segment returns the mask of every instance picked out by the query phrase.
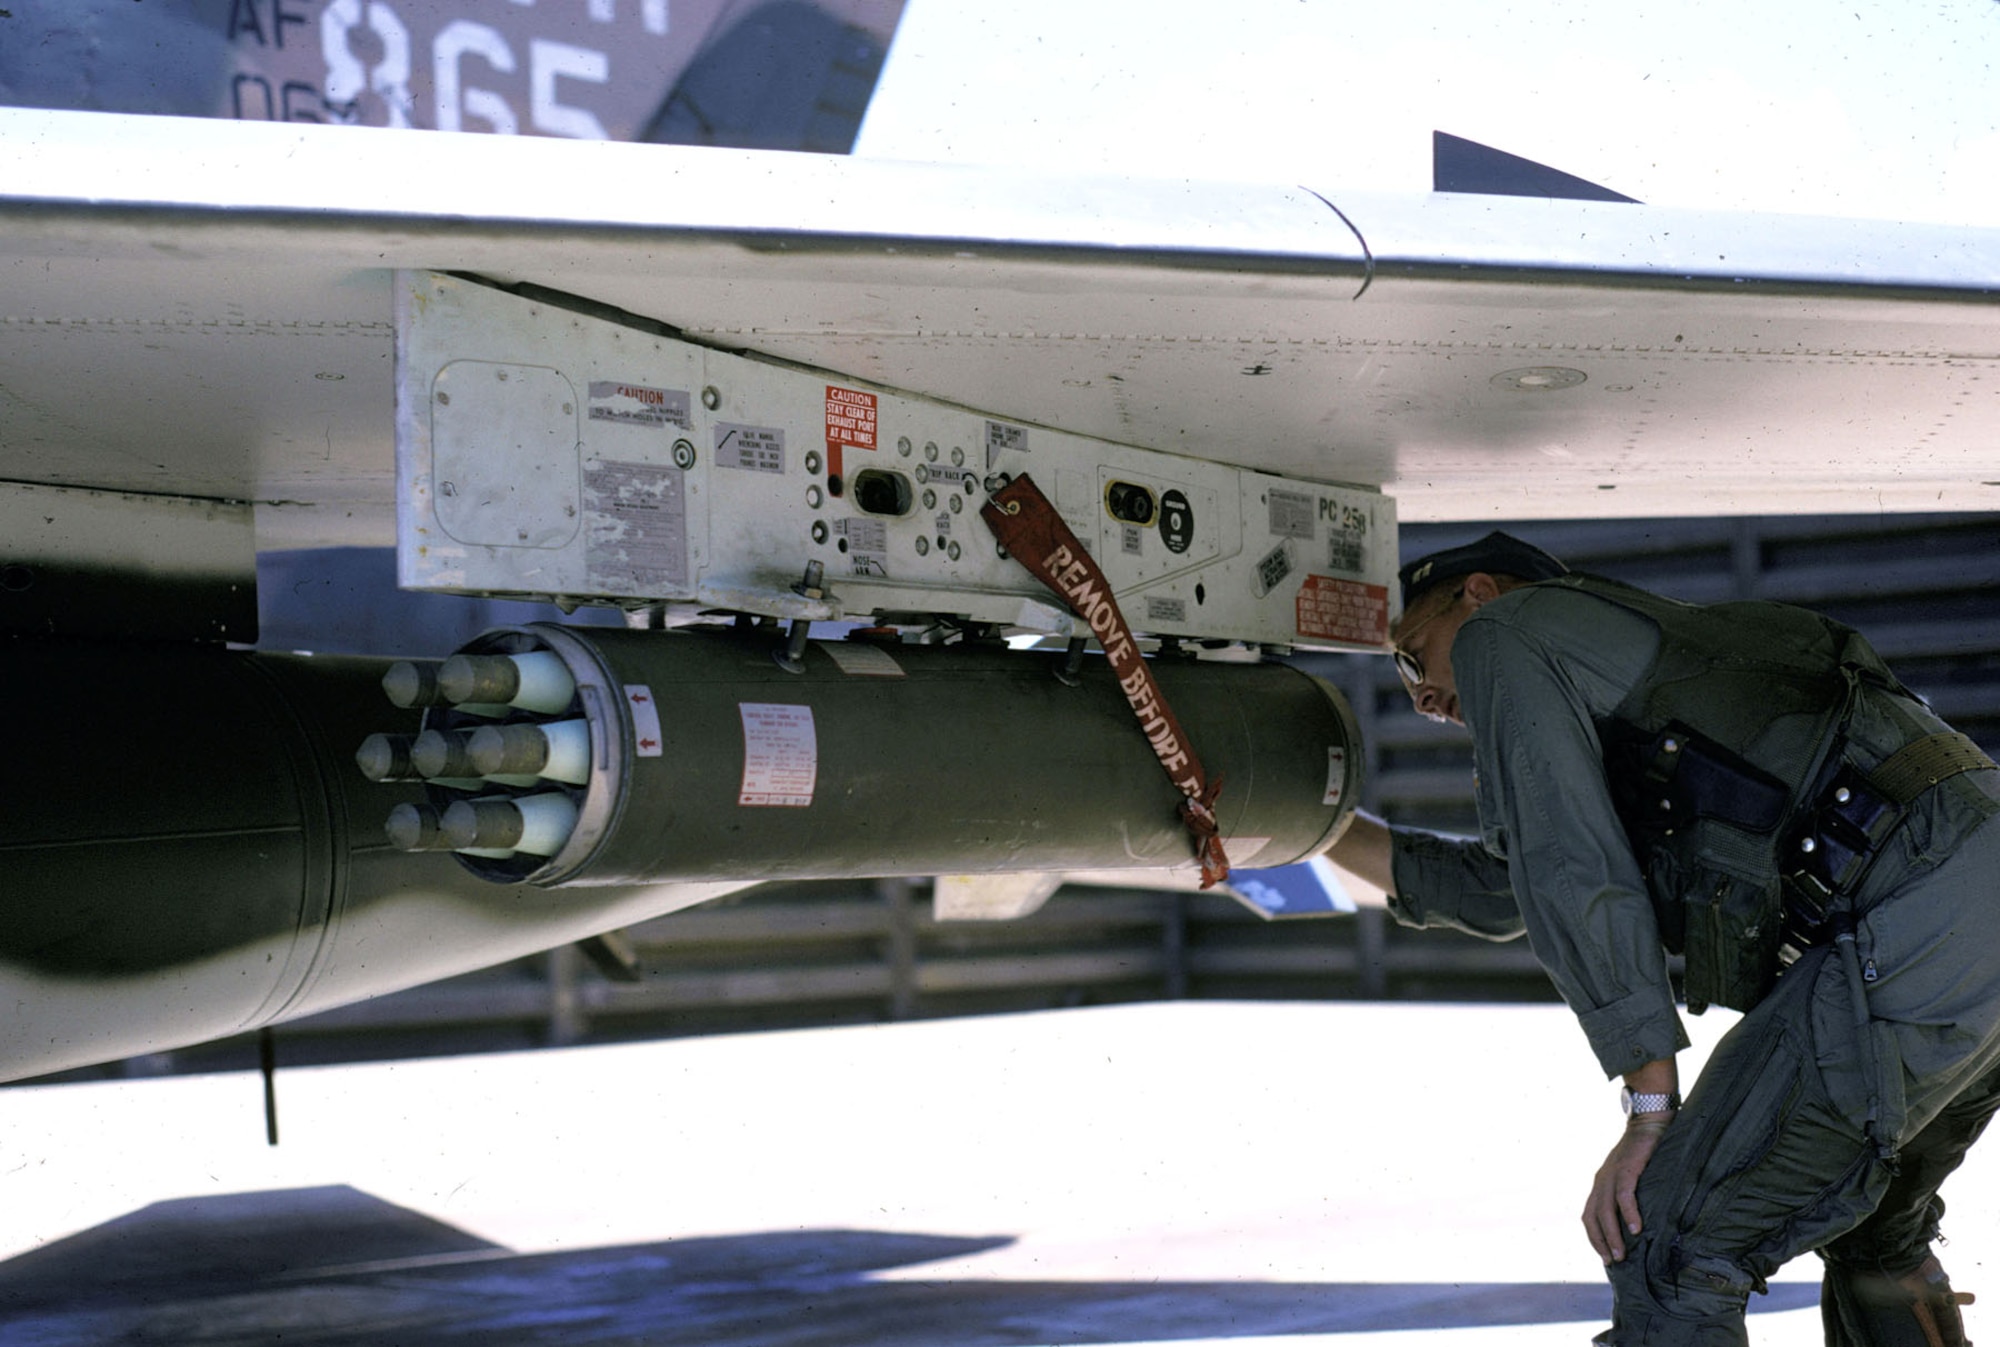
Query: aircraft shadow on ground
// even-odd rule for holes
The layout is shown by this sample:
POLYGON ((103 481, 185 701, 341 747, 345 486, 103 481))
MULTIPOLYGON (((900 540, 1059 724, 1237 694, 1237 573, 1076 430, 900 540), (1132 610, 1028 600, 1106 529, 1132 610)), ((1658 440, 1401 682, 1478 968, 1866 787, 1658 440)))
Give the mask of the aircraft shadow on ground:
MULTIPOLYGON (((1574 1284, 1403 1284, 946 1280, 879 1280, 875 1274, 1005 1247, 1014 1239, 846 1230, 776 1232, 542 1254, 519 1254, 349 1187, 337 1186, 165 1201, 0 1264, 0 1343, 64 1344, 187 1341, 221 1344, 301 1340, 321 1344, 393 1342, 408 1347, 477 1342, 520 1344, 700 1344, 704 1347, 816 1347, 864 1343, 887 1347, 984 1347, 1036 1343, 1088 1344, 1603 1321, 1610 1311, 1607 1288, 1574 1284)), ((1817 1303, 1816 1285, 1777 1284, 1756 1309, 1795 1309, 1817 1303)))

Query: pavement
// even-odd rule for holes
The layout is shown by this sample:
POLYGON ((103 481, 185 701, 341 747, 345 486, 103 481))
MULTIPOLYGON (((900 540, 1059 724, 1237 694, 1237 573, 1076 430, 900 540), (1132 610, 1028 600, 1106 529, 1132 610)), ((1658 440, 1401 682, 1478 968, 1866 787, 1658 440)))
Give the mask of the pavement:
MULTIPOLYGON (((265 1145, 260 1079, 236 1074, 0 1090, 0 1342, 4 1347, 141 1342, 372 1344, 701 1344, 705 1347, 997 1347, 1016 1344, 1447 1347, 1584 1342, 1605 1323, 1610 1298, 1577 1219, 1590 1177, 1623 1122, 1571 1016, 1560 1007, 1187 1002, 279 1072, 280 1146, 265 1145)), ((2000 1147, 1985 1147, 1951 1183, 1945 1261, 1960 1289, 1990 1289, 2000 1250, 2000 1147)), ((1788 1266, 1753 1304, 1754 1343, 1819 1343, 1815 1261, 1788 1266)), ((1724 1027, 1715 1013, 1688 1022, 1697 1042, 1684 1079, 1724 1027)), ((1968 1337, 1986 1338, 1978 1305, 1967 1312, 1968 1337)))

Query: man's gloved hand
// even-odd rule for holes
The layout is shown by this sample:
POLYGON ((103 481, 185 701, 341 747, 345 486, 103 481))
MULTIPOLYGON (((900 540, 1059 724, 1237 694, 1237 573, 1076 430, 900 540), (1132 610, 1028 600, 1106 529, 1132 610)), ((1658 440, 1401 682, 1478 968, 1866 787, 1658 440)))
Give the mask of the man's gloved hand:
POLYGON ((1642 1228, 1636 1197, 1636 1184, 1675 1115, 1641 1115, 1631 1117, 1621 1138, 1597 1172, 1582 1218, 1589 1242, 1606 1265, 1623 1260, 1629 1238, 1640 1233, 1642 1228))
POLYGON ((1828 1343, 1838 1347, 1968 1347, 1958 1307, 1975 1302, 1973 1294, 1954 1291, 1934 1254, 1901 1278, 1830 1265, 1823 1290, 1822 1309, 1828 1343))

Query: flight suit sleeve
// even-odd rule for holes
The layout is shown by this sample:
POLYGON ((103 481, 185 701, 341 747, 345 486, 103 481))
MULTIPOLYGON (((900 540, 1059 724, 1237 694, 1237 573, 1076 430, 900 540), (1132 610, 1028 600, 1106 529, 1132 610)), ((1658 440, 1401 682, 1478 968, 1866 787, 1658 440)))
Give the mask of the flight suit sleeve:
POLYGON ((1505 860, 1490 853, 1478 840, 1450 837, 1416 829, 1395 827, 1390 828, 1394 892, 1388 896, 1389 911, 1401 925, 1422 928, 1449 928, 1494 941, 1512 940, 1523 933, 1524 927, 1505 860))
POLYGON ((1488 848, 1506 856, 1527 939, 1562 996, 1574 1011, 1602 1067, 1611 1078, 1687 1047, 1645 881, 1610 800, 1595 720, 1616 705, 1617 681, 1607 677, 1606 644, 1620 642, 1619 622, 1631 616, 1583 596, 1528 596, 1489 605, 1463 625, 1451 654, 1463 718, 1473 736, 1479 813, 1488 848))

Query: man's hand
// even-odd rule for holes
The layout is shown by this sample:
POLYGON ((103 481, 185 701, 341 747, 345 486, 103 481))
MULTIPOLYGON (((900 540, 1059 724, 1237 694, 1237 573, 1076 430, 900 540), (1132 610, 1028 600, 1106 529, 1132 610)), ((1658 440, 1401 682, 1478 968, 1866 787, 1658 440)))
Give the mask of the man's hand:
POLYGON ((1597 1172, 1582 1218, 1590 1243, 1606 1265, 1623 1260, 1629 1238, 1640 1233, 1642 1228, 1636 1196, 1636 1185, 1674 1114, 1635 1115, 1627 1124, 1625 1132, 1597 1172))

